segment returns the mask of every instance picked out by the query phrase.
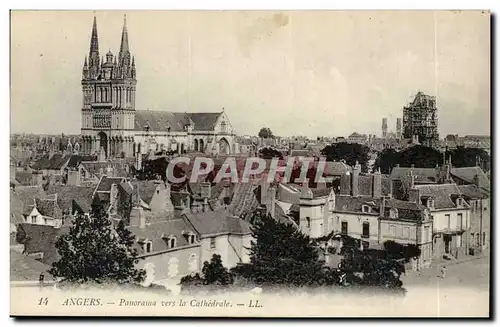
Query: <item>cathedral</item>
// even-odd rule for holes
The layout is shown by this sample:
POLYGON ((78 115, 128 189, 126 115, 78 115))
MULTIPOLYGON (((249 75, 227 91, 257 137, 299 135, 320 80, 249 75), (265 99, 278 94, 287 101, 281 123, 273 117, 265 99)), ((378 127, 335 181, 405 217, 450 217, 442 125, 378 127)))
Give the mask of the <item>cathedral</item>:
POLYGON ((239 154, 239 147, 236 142, 235 133, 224 110, 217 112, 200 112, 196 113, 141 110, 136 110, 136 97, 137 75, 135 60, 130 51, 125 15, 119 53, 115 56, 110 50, 104 58, 100 57, 96 16, 93 22, 89 53, 84 62, 81 82, 83 95, 81 130, 82 138, 81 152, 89 154, 104 154, 106 158, 121 157, 133 157, 152 151, 173 151, 178 153, 195 152, 213 155, 239 154))

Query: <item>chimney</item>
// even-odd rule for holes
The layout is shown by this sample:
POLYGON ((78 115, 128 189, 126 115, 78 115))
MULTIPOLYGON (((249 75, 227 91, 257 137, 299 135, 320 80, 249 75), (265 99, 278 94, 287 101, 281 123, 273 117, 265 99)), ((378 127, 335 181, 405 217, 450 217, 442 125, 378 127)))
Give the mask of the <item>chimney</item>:
POLYGON ((415 187, 415 176, 413 175, 413 171, 410 171, 409 175, 410 179, 410 189, 414 189, 415 187))
POLYGON ((274 219, 275 214, 276 196, 277 191, 276 186, 272 185, 271 185, 268 190, 267 192, 266 201, 265 206, 266 204, 267 214, 270 214, 274 219))
POLYGON ((113 167, 110 167, 112 166, 108 164, 107 168, 106 169, 106 174, 108 177, 112 177, 113 175, 113 167))
POLYGON ((473 178, 473 181, 474 185, 477 185, 475 186, 479 187, 479 175, 477 174, 475 174, 473 178))
POLYGON ((372 178, 372 197, 376 198, 380 198, 382 195, 382 176, 379 168, 373 175, 372 178))
POLYGON ((267 205, 269 201, 268 200, 270 189, 272 188, 266 180, 262 180, 262 181, 260 185, 260 205, 262 206, 267 205))
POLYGON ((357 161, 356 164, 353 170, 351 178, 351 195, 354 196, 358 196, 359 194, 359 176, 361 169, 361 167, 357 161))
POLYGON ((205 212, 209 211, 209 207, 208 200, 207 198, 203 198, 203 206, 202 211, 205 212))
POLYGON ((415 168, 415 165, 413 164, 411 164, 411 168, 415 168))
POLYGON ((409 202, 413 202, 419 204, 420 204, 420 199, 419 190, 417 189, 410 189, 408 192, 408 200, 409 202))
POLYGON ((211 183, 209 182, 202 182, 200 183, 201 189, 201 197, 204 199, 210 199, 211 197, 211 183))
POLYGON ((396 167, 399 168, 400 168, 400 164, 396 164, 396 167))
POLYGON ((343 195, 350 195, 351 191, 351 187, 350 182, 351 177, 349 172, 346 172, 346 174, 342 174, 340 177, 340 194, 343 195))
POLYGON ((79 170, 73 171, 75 170, 69 170, 68 173, 67 185, 79 186, 80 184, 80 174, 79 170))
POLYGON ((168 212, 172 212, 174 209, 174 207, 171 198, 171 188, 169 183, 167 182, 165 182, 165 195, 166 209, 168 212))
POLYGON ((110 202, 111 210, 110 214, 115 214, 117 213, 118 195, 118 186, 117 184, 113 184, 111 185, 110 194, 110 202))
POLYGON ((386 198, 384 197, 383 196, 380 202, 380 209, 379 216, 381 217, 385 217, 386 198))
POLYGON ((134 187, 135 191, 135 195, 132 196, 132 207, 130 215, 130 226, 136 226, 140 228, 145 228, 146 224, 146 217, 144 211, 144 210, 141 205, 141 202, 139 194, 139 190, 136 185, 134 187))

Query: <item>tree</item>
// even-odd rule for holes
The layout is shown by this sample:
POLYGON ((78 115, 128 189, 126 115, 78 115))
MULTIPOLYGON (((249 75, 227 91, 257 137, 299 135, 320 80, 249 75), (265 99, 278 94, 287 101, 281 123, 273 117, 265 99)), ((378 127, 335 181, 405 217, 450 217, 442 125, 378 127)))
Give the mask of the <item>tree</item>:
POLYGON ((403 283, 400 279, 401 274, 405 271, 402 263, 392 256, 388 255, 387 251, 381 251, 368 249, 364 249, 360 246, 359 241, 348 236, 343 235, 343 245, 341 253, 343 257, 340 264, 340 269, 346 273, 347 279, 350 283, 365 286, 372 286, 402 290, 403 283))
POLYGON ((413 165, 419 168, 434 168, 439 165, 443 165, 443 157, 442 153, 437 150, 433 148, 420 145, 416 145, 406 149, 400 153, 400 160, 399 164, 403 167, 410 167, 413 165))
POLYGON ((209 262, 205 260, 202 270, 202 274, 197 273, 193 275, 188 275, 181 278, 180 283, 182 292, 187 293, 204 289, 212 289, 212 286, 216 286, 216 290, 220 290, 221 286, 226 287, 233 284, 233 277, 226 267, 223 266, 221 256, 217 254, 214 254, 209 262))
POLYGON ((261 139, 262 138, 266 139, 270 138, 274 138, 273 134, 270 128, 264 127, 262 127, 259 132, 258 135, 261 139))
POLYGON ((275 221, 272 217, 263 215, 256 212, 252 232, 254 239, 251 243, 250 249, 250 263, 246 264, 240 264, 236 267, 232 269, 232 273, 247 279, 250 283, 261 286, 311 286, 316 285, 322 281, 324 272, 323 265, 318 256, 318 250, 314 243, 308 236, 303 234, 290 224, 286 224, 275 221))
POLYGON ((321 154, 325 156, 327 161, 338 161, 345 160, 346 163, 351 166, 355 166, 356 162, 360 164, 363 172, 368 172, 368 168, 369 154, 370 150, 367 146, 355 143, 340 142, 342 143, 331 144, 327 146, 321 150, 321 154))
POLYGON ((400 158, 400 153, 393 149, 389 148, 378 153, 377 157, 374 164, 374 171, 380 168, 381 174, 390 174, 393 168, 398 164, 400 164, 401 159, 400 158))
POLYGON ((446 156, 448 159, 450 155, 453 167, 472 167, 479 163, 481 168, 486 171, 490 170, 490 164, 491 158, 489 154, 485 150, 477 148, 472 148, 458 147, 450 151, 447 151, 446 156))
POLYGON ((56 277, 61 277, 63 281, 77 284, 92 282, 100 284, 106 283, 119 284, 141 283, 145 277, 145 271, 135 269, 134 264, 138 262, 136 250, 132 248, 135 238, 121 221, 115 230, 107 217, 102 206, 94 206, 91 216, 82 215, 76 218, 68 233, 60 237, 55 244, 61 259, 53 263, 49 273, 56 277))
POLYGON ((262 158, 266 159, 275 158, 283 159, 283 154, 279 151, 273 148, 267 147, 266 147, 259 150, 259 154, 262 158))

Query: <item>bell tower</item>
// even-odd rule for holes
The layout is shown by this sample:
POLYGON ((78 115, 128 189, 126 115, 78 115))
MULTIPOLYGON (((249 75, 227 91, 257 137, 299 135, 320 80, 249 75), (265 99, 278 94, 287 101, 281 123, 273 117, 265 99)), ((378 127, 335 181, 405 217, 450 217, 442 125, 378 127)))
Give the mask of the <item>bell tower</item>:
POLYGON ((89 55, 85 57, 82 74, 82 90, 83 96, 81 129, 82 133, 84 153, 97 154, 104 152, 106 158, 121 156, 133 156, 133 134, 135 119, 135 103, 136 75, 135 61, 130 52, 126 19, 125 15, 121 38, 120 49, 118 56, 114 56, 110 49, 107 53, 105 59, 99 56, 99 48, 96 16, 94 16, 91 38, 89 55))

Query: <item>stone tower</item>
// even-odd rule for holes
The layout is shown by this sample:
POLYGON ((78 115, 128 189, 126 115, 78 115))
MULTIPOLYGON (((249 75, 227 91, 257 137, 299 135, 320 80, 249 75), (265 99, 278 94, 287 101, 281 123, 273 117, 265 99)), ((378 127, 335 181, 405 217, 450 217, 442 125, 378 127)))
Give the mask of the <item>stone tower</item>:
POLYGON ((104 58, 100 58, 96 17, 94 17, 88 59, 85 57, 82 74, 82 87, 83 97, 81 130, 83 139, 82 148, 83 153, 99 153, 103 149, 106 157, 132 156, 133 146, 133 134, 135 115, 136 70, 134 58, 130 54, 126 19, 125 15, 122 32, 120 48, 118 56, 114 56, 110 49, 104 58))

